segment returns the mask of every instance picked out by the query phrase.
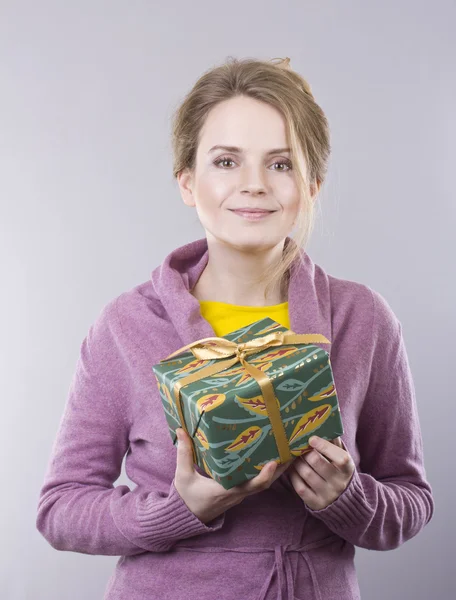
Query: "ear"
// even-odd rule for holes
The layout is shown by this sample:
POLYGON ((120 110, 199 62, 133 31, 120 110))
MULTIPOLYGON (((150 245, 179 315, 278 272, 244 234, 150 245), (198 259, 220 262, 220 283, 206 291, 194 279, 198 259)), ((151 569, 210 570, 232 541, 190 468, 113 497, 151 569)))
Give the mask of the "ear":
POLYGON ((189 169, 183 169, 177 176, 178 183, 183 201, 188 206, 195 206, 195 203, 192 188, 193 190, 193 176, 189 169))

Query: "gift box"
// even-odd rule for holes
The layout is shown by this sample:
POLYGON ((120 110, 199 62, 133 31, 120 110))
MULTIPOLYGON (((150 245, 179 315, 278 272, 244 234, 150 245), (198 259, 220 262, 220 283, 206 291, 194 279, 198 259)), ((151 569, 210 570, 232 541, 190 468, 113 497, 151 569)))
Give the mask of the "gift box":
POLYGON ((264 465, 273 460, 282 464, 311 450, 308 441, 312 434, 330 440, 344 433, 329 353, 330 341, 321 334, 296 334, 270 318, 264 318, 221 337, 203 338, 179 349, 152 367, 156 379, 173 444, 177 443, 176 429, 182 427, 192 439, 194 463, 201 473, 211 477, 227 490, 258 475, 264 465))

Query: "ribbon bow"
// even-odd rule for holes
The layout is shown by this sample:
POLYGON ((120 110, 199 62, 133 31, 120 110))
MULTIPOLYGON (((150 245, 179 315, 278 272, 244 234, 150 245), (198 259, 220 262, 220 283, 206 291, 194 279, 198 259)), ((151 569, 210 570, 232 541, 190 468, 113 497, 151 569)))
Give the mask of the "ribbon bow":
MULTIPOLYGON (((292 459, 287 436, 280 414, 280 409, 276 401, 273 385, 267 375, 262 371, 248 362, 247 357, 271 347, 294 344, 331 343, 323 334, 296 334, 289 330, 271 333, 242 343, 237 343, 222 337, 209 337, 198 340, 182 347, 159 362, 163 362, 189 349, 198 360, 217 360, 217 362, 174 382, 173 391, 182 428, 188 433, 182 408, 182 402, 180 391, 184 386, 224 370, 239 362, 244 368, 259 384, 265 403, 266 409, 279 453, 280 460, 279 464, 283 464, 292 459)), ((191 435, 194 461, 198 465, 193 439, 191 435)))

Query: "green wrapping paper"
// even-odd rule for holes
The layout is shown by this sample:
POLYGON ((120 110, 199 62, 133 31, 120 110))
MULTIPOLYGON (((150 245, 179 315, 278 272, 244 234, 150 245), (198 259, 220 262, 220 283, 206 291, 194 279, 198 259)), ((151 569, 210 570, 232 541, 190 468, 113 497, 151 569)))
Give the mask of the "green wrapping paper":
MULTIPOLYGON (((176 428, 183 427, 192 439, 194 458, 200 473, 211 477, 227 490, 258 475, 264 465, 273 460, 281 464, 276 432, 272 425, 260 384, 239 362, 217 373, 183 385, 177 394, 176 382, 217 362, 219 359, 201 360, 190 349, 170 358, 166 358, 152 367, 157 383, 173 443, 177 443, 176 428), (178 409, 176 396, 180 398, 181 413, 178 409), (178 417, 183 414, 184 424, 178 417)), ((259 369, 270 382, 285 436, 286 449, 292 459, 311 450, 307 440, 314 434, 329 440, 344 434, 329 352, 315 343, 287 344, 252 352, 246 359, 249 364, 259 369)), ((230 333, 222 337, 236 344, 242 344, 275 332, 291 332, 270 318, 265 318, 230 333)))

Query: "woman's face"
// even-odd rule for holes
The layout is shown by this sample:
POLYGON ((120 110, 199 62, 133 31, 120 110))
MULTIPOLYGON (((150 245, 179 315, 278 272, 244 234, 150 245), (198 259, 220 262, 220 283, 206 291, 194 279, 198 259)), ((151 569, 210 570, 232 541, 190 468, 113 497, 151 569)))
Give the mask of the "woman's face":
POLYGON ((194 173, 181 173, 178 178, 184 203, 190 206, 194 206, 207 235, 240 249, 264 249, 276 246, 291 232, 298 213, 300 196, 290 158, 288 147, 285 121, 280 112, 270 105, 245 96, 241 96, 221 102, 209 113, 201 132, 194 173), (269 210, 262 218, 251 219, 233 211, 247 208, 269 210), (214 148, 214 146, 228 146, 232 148, 214 148))

